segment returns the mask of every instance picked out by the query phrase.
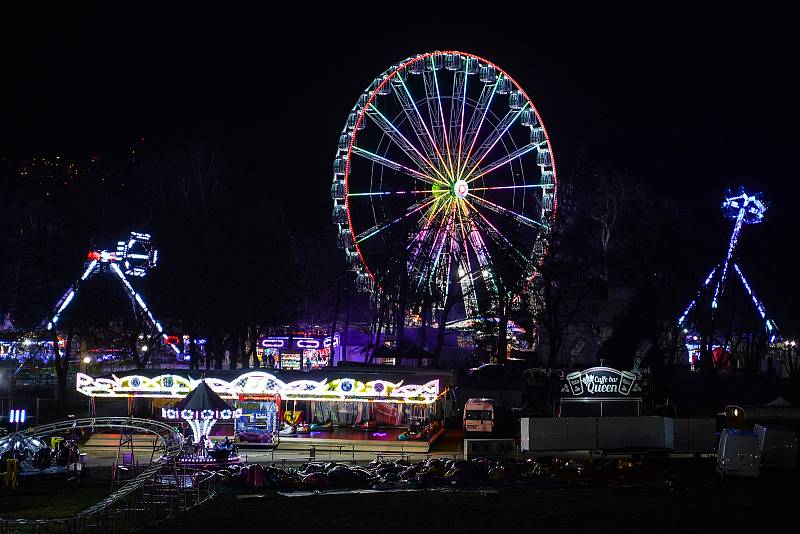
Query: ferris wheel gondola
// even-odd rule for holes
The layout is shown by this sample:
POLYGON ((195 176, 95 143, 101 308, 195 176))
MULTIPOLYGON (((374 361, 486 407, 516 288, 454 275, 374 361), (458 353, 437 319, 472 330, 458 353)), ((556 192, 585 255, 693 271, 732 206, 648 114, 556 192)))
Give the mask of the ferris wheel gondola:
POLYGON ((466 317, 477 317, 495 309, 503 293, 519 294, 536 274, 545 256, 556 212, 556 170, 548 136, 538 111, 522 88, 503 69, 476 55, 453 51, 438 51, 414 56, 394 65, 373 80, 349 114, 339 138, 333 165, 333 221, 338 227, 338 243, 356 274, 358 287, 363 290, 399 291, 400 279, 407 294, 428 295, 438 307, 457 295, 463 300, 466 317))

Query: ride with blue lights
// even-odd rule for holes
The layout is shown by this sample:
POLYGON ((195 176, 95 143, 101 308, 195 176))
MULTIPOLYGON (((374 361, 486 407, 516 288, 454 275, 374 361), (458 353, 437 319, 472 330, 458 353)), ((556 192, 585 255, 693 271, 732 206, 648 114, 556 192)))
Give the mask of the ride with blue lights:
POLYGON ((180 354, 178 346, 170 341, 161 324, 155 318, 141 296, 132 286, 127 275, 143 278, 151 269, 157 265, 158 257, 158 252, 151 243, 151 235, 137 232, 131 232, 128 240, 118 242, 116 251, 98 250, 93 250, 88 253, 86 267, 82 275, 65 293, 56 305, 54 314, 44 325, 48 331, 56 327, 63 313, 75 297, 82 283, 95 274, 106 271, 112 272, 121 282, 133 306, 140 310, 149 326, 158 332, 164 341, 175 353, 180 354))
POLYGON ((713 319, 726 286, 727 277, 732 265, 746 291, 750 297, 770 337, 770 341, 774 342, 779 336, 778 329, 774 321, 767 316, 764 304, 755 294, 738 264, 732 262, 741 230, 746 224, 757 224, 763 221, 765 213, 769 206, 762 199, 761 192, 749 196, 741 186, 735 194, 728 190, 724 201, 721 206, 724 216, 733 222, 733 229, 729 241, 725 257, 722 262, 713 268, 702 284, 696 297, 688 305, 677 321, 678 326, 685 327, 690 313, 697 308, 698 302, 703 292, 713 286, 713 292, 711 300, 711 315, 713 319))

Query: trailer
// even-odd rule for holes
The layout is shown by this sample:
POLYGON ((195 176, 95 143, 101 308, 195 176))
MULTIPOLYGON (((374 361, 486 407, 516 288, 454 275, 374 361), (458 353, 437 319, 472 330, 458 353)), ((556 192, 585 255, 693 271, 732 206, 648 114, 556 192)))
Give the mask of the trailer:
POLYGON ((657 416, 638 417, 570 417, 548 418, 521 418, 520 423, 521 450, 525 452, 571 451, 630 452, 660 451, 670 453, 713 454, 717 446, 716 421, 711 418, 688 419, 657 416))

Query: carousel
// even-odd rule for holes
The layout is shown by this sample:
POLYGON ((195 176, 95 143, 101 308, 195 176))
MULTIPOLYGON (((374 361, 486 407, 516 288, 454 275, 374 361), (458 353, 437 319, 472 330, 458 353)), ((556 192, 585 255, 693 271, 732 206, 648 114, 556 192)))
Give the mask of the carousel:
POLYGON ((212 429, 218 421, 232 421, 241 415, 241 410, 233 408, 210 388, 204 379, 190 393, 171 408, 162 408, 162 417, 169 421, 181 421, 185 429, 188 444, 179 458, 180 464, 205 466, 216 465, 228 465, 241 463, 243 459, 239 456, 236 444, 226 435, 223 439, 212 442, 210 438, 212 429))

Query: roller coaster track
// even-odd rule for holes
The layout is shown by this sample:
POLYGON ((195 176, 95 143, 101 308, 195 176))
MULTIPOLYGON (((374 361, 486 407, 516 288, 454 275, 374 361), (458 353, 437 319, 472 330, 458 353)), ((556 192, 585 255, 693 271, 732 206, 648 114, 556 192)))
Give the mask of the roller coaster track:
POLYGON ((36 427, 8 435, 0 440, 0 445, 24 438, 43 438, 50 435, 69 433, 78 429, 103 430, 124 430, 154 434, 157 438, 152 461, 142 472, 102 500, 72 517, 52 519, 15 519, 0 517, 0 534, 19 532, 119 532, 142 526, 158 518, 158 511, 167 511, 170 517, 174 511, 184 510, 213 496, 213 477, 204 479, 208 486, 198 489, 193 483, 190 497, 176 498, 175 494, 181 488, 180 479, 192 475, 180 474, 188 471, 177 467, 177 460, 184 446, 184 439, 177 429, 164 423, 147 419, 119 417, 103 417, 68 420, 36 427), (162 494, 157 494, 165 477, 175 482, 162 494))

